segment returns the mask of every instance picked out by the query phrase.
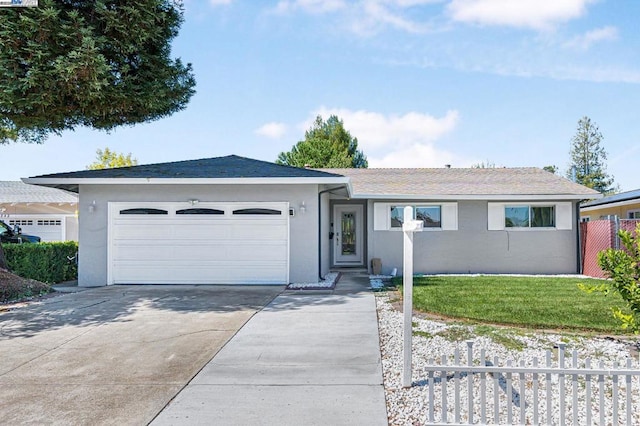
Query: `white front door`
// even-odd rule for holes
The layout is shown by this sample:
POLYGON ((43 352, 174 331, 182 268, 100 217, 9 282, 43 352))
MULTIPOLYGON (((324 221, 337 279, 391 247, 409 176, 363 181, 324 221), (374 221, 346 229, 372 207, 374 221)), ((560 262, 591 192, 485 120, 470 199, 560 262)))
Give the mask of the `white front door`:
POLYGON ((363 205, 334 205, 333 213, 334 251, 334 266, 342 266, 361 265, 364 259, 363 254, 364 247, 363 240, 363 205))

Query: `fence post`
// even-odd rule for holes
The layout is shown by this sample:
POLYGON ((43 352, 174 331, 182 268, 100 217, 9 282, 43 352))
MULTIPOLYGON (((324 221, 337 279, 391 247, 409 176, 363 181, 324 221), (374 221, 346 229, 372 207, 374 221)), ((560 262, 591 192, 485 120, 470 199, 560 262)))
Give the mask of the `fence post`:
MULTIPOLYGON (((468 421, 471 425, 474 423, 473 418, 474 405, 473 396, 473 373, 468 373, 467 378, 468 387, 467 385, 468 393, 468 421)), ((470 368, 473 364, 473 348, 474 340, 466 340, 467 348, 467 364, 470 368)))
MULTIPOLYGON (((559 400, 560 408, 559 413, 560 417, 559 424, 561 425, 565 425, 565 379, 563 371, 559 371, 558 374, 559 400)), ((564 370, 565 366, 564 358, 565 356, 565 350, 566 344, 562 343, 558 343, 558 366, 560 370, 564 370)))

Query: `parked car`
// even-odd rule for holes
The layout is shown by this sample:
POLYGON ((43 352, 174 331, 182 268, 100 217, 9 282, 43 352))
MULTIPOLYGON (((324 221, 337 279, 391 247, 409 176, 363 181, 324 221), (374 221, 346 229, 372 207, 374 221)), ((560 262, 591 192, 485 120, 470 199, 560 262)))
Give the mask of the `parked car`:
POLYGON ((22 234, 20 227, 16 225, 12 228, 7 224, 4 221, 0 220, 0 242, 5 243, 37 243, 41 242, 41 238, 37 236, 22 234))

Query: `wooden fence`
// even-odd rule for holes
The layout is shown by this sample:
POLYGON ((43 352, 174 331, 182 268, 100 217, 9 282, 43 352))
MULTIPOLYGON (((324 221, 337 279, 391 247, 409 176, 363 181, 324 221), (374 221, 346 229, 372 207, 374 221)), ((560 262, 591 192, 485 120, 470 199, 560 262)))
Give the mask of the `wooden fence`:
POLYGON ((568 364, 566 359, 565 344, 558 344, 555 351, 547 350, 543 366, 537 357, 528 366, 522 361, 516 364, 510 359, 502 366, 497 358, 487 359, 484 348, 474 363, 472 341, 468 341, 466 363, 461 363, 460 351, 456 348, 453 364, 449 364, 445 355, 437 364, 432 358, 426 367, 428 392, 428 424, 492 424, 603 425, 614 424, 640 425, 640 403, 638 399, 640 387, 640 365, 629 357, 623 366, 615 364, 606 369, 602 362, 592 367, 590 358, 579 363, 577 351, 573 351, 568 364))

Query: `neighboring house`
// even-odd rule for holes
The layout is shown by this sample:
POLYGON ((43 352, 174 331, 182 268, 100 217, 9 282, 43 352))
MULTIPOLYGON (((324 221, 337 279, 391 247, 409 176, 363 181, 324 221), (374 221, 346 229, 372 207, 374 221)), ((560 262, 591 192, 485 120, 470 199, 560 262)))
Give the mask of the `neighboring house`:
POLYGON ((24 234, 31 234, 41 237, 42 241, 57 241, 78 240, 78 224, 77 213, 78 195, 64 190, 26 184, 19 181, 0 181, 0 219, 12 226, 19 226, 24 234))
POLYGON ((623 192, 581 204, 580 213, 581 221, 586 221, 612 218, 616 217, 620 219, 640 219, 640 189, 623 192))
POLYGON ((537 168, 499 169, 344 169, 316 170, 291 167, 235 156, 46 175, 23 179, 27 183, 58 188, 79 193, 80 245, 79 286, 129 283, 283 284, 290 282, 313 282, 336 267, 369 267, 372 258, 381 258, 384 273, 402 266, 402 208, 406 205, 416 206, 416 216, 425 222, 425 231, 415 235, 415 272, 422 273, 574 273, 579 270, 578 205, 581 200, 600 197, 597 192, 537 168))

